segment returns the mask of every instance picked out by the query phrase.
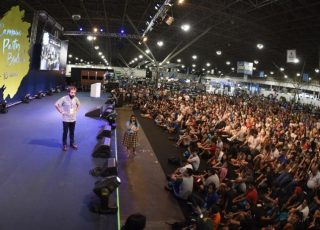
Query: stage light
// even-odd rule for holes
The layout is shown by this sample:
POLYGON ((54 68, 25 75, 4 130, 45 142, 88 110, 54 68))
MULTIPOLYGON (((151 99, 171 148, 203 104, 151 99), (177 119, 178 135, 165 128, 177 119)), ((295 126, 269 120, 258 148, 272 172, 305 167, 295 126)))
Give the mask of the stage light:
POLYGON ((171 62, 169 61, 165 62, 168 64, 171 62))
POLYGON ((144 57, 141 55, 139 55, 139 58, 142 59, 144 57))
POLYGON ((230 69, 233 71, 236 69, 233 67, 230 69))
POLYGON ((162 47, 164 43, 162 42, 164 41, 158 41, 157 44, 159 47, 162 47))
POLYGON ((230 61, 226 61, 226 65, 230 65, 232 63, 230 61))
POLYGON ((72 58, 72 54, 69 54, 68 57, 71 58, 72 58))
POLYGON ((120 32, 122 35, 125 34, 125 30, 122 28, 121 27, 120 32))
POLYGON ((148 55, 150 52, 150 50, 148 49, 145 51, 148 55))
POLYGON ((311 79, 313 78, 309 77, 309 81, 313 80, 311 79))
POLYGON ((158 10, 158 7, 157 6, 153 7, 156 9, 154 10, 158 10))
POLYGON ((282 67, 280 67, 280 71, 283 72, 285 69, 282 67))
POLYGON ((147 42, 148 38, 149 37, 144 36, 146 37, 143 37, 143 41, 142 39, 143 42, 147 42))
POLYGON ((178 0, 178 4, 183 4, 184 2, 184 0, 178 0))
POLYGON ((182 30, 186 32, 190 30, 190 25, 188 24, 183 24, 181 27, 182 30))
POLYGON ((96 51, 97 50, 99 49, 99 46, 96 46, 94 47, 96 51))
POLYGON ((192 67, 196 67, 196 65, 194 64, 192 64, 192 67))
POLYGON ((83 31, 83 28, 81 26, 79 30, 82 31, 83 31))
POLYGON ((100 198, 100 204, 96 204, 92 203, 91 210, 92 211, 96 213, 103 214, 112 214, 117 212, 117 208, 116 206, 110 207, 109 204, 109 197, 112 193, 114 191, 120 186, 121 182, 120 178, 116 176, 109 176, 111 177, 106 177, 96 182, 93 190, 96 195, 100 198))
POLYGON ((216 52, 217 55, 221 55, 222 53, 223 52, 219 50, 217 51, 216 52))
POLYGON ((316 73, 319 73, 320 71, 317 67, 315 70, 316 73))
POLYGON ((87 40, 91 41, 94 40, 93 36, 89 36, 91 35, 87 36, 87 40))
POLYGON ((185 68, 185 65, 180 66, 183 68, 185 68))
POLYGON ((202 68, 202 71, 205 71, 205 68, 202 68))
POLYGON ((93 28, 93 30, 95 33, 99 31, 98 30, 97 28, 93 28))
POLYGON ((211 66, 211 63, 207 62, 209 63, 206 63, 206 66, 209 67, 211 66))
POLYGON ((194 55, 193 54, 192 59, 196 60, 198 58, 196 57, 198 56, 194 55))
POLYGON ((259 49, 263 49, 264 47, 264 45, 260 43, 258 44, 257 45, 258 50, 259 49))
POLYGON ((284 78, 287 79, 289 77, 286 75, 284 75, 284 78))
POLYGON ((297 58, 295 58, 294 61, 294 63, 299 63, 301 61, 297 58))
POLYGON ((30 94, 26 94, 24 98, 22 100, 23 103, 29 103, 31 101, 31 97, 30 94))
POLYGON ((258 60, 254 60, 254 64, 259 64, 259 61, 258 60))
POLYGON ((101 57, 102 53, 103 52, 98 52, 98 56, 99 54, 101 57))
POLYGON ((83 59, 80 59, 80 62, 83 62, 83 59))
POLYGON ((103 59, 106 57, 104 55, 100 57, 103 59))
POLYGON ((298 77, 302 75, 299 73, 297 73, 296 76, 298 76, 298 77))
POLYGON ((272 75, 275 73, 272 71, 269 73, 272 75))
POLYGON ((0 104, 0 112, 3 113, 7 113, 8 111, 7 107, 7 103, 4 99, 0 104))
POLYGON ((103 32, 103 29, 101 27, 100 32, 103 32))
POLYGON ((194 70, 196 69, 192 69, 192 72, 196 71, 194 70))
POLYGON ((181 59, 177 59, 177 62, 180 63, 181 61, 181 59))

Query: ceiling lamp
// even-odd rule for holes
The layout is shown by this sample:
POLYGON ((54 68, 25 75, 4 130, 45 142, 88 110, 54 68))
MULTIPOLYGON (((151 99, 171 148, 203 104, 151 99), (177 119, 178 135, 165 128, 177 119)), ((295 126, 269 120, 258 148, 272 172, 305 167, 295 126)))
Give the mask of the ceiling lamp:
POLYGON ((183 65, 180 67, 185 68, 185 66, 183 65))
POLYGON ((181 59, 177 59, 177 62, 180 63, 181 61, 181 59))
POLYGON ((193 54, 192 59, 196 60, 198 58, 196 57, 198 56, 194 55, 193 54))
POLYGON ((315 70, 316 73, 319 73, 320 71, 317 67, 315 70))
POLYGON ((295 58, 294 61, 294 63, 299 63, 301 61, 297 58, 295 58))
POLYGON ((102 52, 97 53, 101 56, 102 54, 102 52))
POLYGON ((150 50, 148 49, 145 51, 148 55, 150 52, 150 50))
POLYGON ((226 61, 226 65, 230 65, 232 63, 230 61, 226 61))
POLYGON ((139 55, 139 58, 142 59, 144 57, 141 55, 139 55))
POLYGON ((287 79, 289 77, 286 75, 284 75, 284 78, 287 79))
POLYGON ((194 64, 192 64, 192 67, 196 67, 196 65, 194 64))
POLYGON ((96 46, 94 47, 96 51, 97 50, 99 49, 99 46, 96 46))
POLYGON ((285 69, 282 67, 280 67, 280 71, 283 72, 285 69))
POLYGON ((208 62, 207 64, 206 62, 206 66, 209 67, 212 65, 208 62))
POLYGON ((148 38, 149 37, 144 36, 142 40, 143 42, 147 42, 148 38))
POLYGON ((181 27, 182 30, 186 32, 190 30, 190 25, 188 24, 183 24, 181 27))
POLYGON ((184 2, 184 0, 178 0, 178 4, 183 4, 184 2))
POLYGON ((222 53, 223 52, 219 50, 217 51, 216 52, 217 55, 221 55, 222 53))
POLYGON ((258 60, 254 60, 254 64, 257 64, 255 65, 259 64, 259 61, 258 60))
POLYGON ((162 47, 164 43, 162 42, 164 41, 158 41, 157 44, 159 47, 162 47))
POLYGON ((272 75, 275 73, 272 71, 269 73, 272 75))
POLYGON ((297 73, 296 76, 298 76, 298 77, 302 75, 299 73, 297 73))
POLYGON ((257 43, 257 48, 261 50, 262 49, 264 48, 264 45, 260 43, 258 45, 257 43))
POLYGON ((71 58, 72 58, 72 54, 69 54, 68 57, 71 58))
POLYGON ((97 28, 93 28, 93 30, 95 33, 99 31, 98 30, 97 28))
POLYGON ((135 61, 138 61, 138 58, 134 58, 135 61))

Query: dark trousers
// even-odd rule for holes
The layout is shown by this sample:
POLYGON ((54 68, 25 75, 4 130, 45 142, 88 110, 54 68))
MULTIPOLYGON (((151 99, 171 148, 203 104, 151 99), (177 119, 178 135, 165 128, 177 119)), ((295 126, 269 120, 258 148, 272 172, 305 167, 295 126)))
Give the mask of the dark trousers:
POLYGON ((70 145, 74 144, 74 134, 75 126, 76 122, 63 122, 63 145, 66 145, 67 143, 67 138, 68 132, 69 130, 70 145))

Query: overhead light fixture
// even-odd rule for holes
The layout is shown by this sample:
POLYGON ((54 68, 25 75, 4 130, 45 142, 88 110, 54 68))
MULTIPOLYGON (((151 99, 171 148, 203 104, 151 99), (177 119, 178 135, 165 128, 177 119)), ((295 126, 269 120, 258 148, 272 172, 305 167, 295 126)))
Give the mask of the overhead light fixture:
POLYGON ((144 36, 142 40, 143 42, 147 42, 148 38, 147 36, 144 36))
POLYGON ((236 69, 233 67, 230 69, 233 71, 236 69))
POLYGON ((206 66, 209 67, 212 65, 208 62, 207 64, 206 62, 206 66))
POLYGON ((287 79, 289 77, 287 75, 283 75, 285 76, 283 77, 287 79))
POLYGON ((95 33, 99 31, 97 30, 99 29, 95 28, 93 30, 95 33))
POLYGON ((272 75, 275 73, 272 71, 269 73, 272 75))
POLYGON ((178 0, 178 4, 183 4, 184 2, 184 0, 178 0))
POLYGON ((185 68, 185 66, 183 65, 180 67, 185 68))
POLYGON ((285 69, 282 67, 280 67, 280 71, 283 72, 285 69))
POLYGON ((165 62, 168 64, 171 62, 169 61, 165 62))
POLYGON ((259 64, 259 61, 258 60, 254 60, 254 64, 257 64, 255 65, 259 64))
POLYGON ((164 20, 165 23, 170 26, 170 24, 171 26, 174 21, 174 18, 171 16, 167 15, 164 20))
POLYGON ((294 63, 299 63, 301 61, 297 58, 295 58, 294 61, 294 63))
POLYGON ((258 50, 259 49, 263 49, 264 47, 264 45, 260 43, 258 44, 257 45, 258 50))
POLYGON ((320 71, 317 67, 315 70, 316 73, 319 73, 320 71))
POLYGON ((205 71, 205 68, 202 68, 202 71, 205 71))
POLYGON ((94 47, 96 51, 97 50, 99 49, 99 46, 96 46, 94 47))
POLYGON ((232 63, 230 61, 226 61, 226 65, 230 65, 232 63))
POLYGON ((217 55, 221 55, 222 53, 223 52, 219 50, 217 51, 216 52, 217 55))
POLYGON ((196 60, 197 59, 197 55, 193 55, 192 58, 192 59, 196 60))
POLYGON ((190 30, 190 25, 188 24, 183 24, 181 27, 182 30, 186 32, 190 30))
POLYGON ((177 62, 180 63, 181 61, 181 59, 177 59, 177 62))
POLYGON ((68 57, 71 58, 72 58, 72 54, 69 54, 68 57))
POLYGON ((82 31, 83 31, 83 28, 81 26, 79 30, 82 31))
POLYGON ((311 79, 313 78, 309 77, 309 81, 313 80, 311 79))
POLYGON ((75 56, 75 60, 78 60, 80 58, 76 57, 75 56))
POLYGON ((106 57, 104 55, 100 57, 103 59, 106 57))
POLYGON ((302 75, 299 73, 297 73, 296 76, 298 76, 298 77, 302 75))
POLYGON ((83 62, 83 59, 80 59, 80 62, 83 62))
POLYGON ((164 41, 158 41, 157 44, 159 47, 162 47, 164 43, 162 42, 164 41))
POLYGON ((102 52, 97 53, 101 56, 102 54, 102 52))
POLYGON ((144 57, 141 55, 139 55, 139 58, 142 59, 144 57))
POLYGON ((87 40, 92 41, 93 40, 93 36, 89 36, 91 35, 87 36, 87 40))
POLYGON ((138 58, 134 58, 135 61, 138 61, 138 58))
POLYGON ((196 65, 194 64, 192 64, 192 67, 196 67, 196 65))
POLYGON ((196 69, 192 69, 192 72, 196 71, 194 70, 196 69))
POLYGON ((150 50, 148 49, 145 51, 148 55, 150 52, 150 50))

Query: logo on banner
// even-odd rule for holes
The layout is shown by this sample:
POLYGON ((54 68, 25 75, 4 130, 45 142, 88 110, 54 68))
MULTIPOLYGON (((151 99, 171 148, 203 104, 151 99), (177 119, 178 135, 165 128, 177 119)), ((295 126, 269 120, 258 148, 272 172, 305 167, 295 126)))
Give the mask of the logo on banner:
POLYGON ((296 50, 287 50, 287 63, 295 63, 297 58, 296 57, 296 50))

